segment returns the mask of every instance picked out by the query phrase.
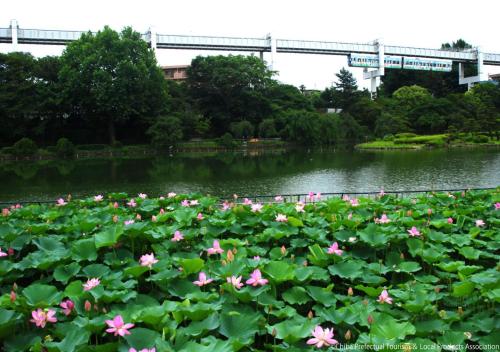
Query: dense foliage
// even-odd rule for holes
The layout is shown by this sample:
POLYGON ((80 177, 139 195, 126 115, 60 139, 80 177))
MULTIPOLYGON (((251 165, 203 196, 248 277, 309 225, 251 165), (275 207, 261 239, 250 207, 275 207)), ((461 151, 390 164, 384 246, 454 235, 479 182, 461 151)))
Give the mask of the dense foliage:
POLYGON ((320 194, 310 194, 306 203, 286 203, 277 198, 275 204, 263 205, 245 199, 244 204, 221 203, 215 198, 169 194, 167 198, 151 199, 143 194, 131 199, 124 194, 109 194, 111 201, 99 196, 79 201, 59 199, 55 206, 33 205, 3 209, 0 219, 0 339, 6 351, 124 351, 154 348, 158 351, 304 351, 335 344, 383 345, 384 350, 439 350, 466 344, 493 351, 500 335, 499 326, 500 277, 498 271, 500 235, 500 194, 498 190, 473 191, 402 198, 381 194, 376 199, 336 198, 320 201, 320 194))
MULTIPOLYGON (((456 67, 452 73, 410 72, 403 70, 387 70, 377 99, 372 100, 368 90, 360 90, 351 72, 341 68, 334 84, 322 91, 313 92, 278 82, 265 62, 256 57, 239 55, 198 57, 193 59, 185 82, 166 81, 157 65, 154 53, 141 38, 140 34, 127 27, 120 34, 107 27, 95 34, 87 33, 67 47, 61 57, 35 58, 29 54, 19 53, 0 54, 0 125, 0 146, 6 147, 27 136, 41 146, 54 145, 59 138, 66 138, 74 144, 107 143, 111 145, 149 143, 158 148, 170 147, 181 141, 196 138, 219 138, 229 132, 233 138, 278 138, 295 143, 313 145, 353 144, 378 137, 404 132, 426 134, 450 132, 486 132, 497 139, 500 121, 500 88, 492 84, 480 84, 467 93, 458 85, 456 67), (329 108, 337 113, 326 113, 329 108)), ((442 45, 444 49, 455 50, 470 47, 466 42, 460 40, 454 43, 442 45)))

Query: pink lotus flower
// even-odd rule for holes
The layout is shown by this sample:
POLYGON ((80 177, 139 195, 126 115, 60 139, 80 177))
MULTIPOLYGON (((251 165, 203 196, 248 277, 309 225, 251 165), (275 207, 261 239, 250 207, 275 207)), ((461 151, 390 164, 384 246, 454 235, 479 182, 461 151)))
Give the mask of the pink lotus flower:
POLYGON ((57 318, 54 316, 56 313, 55 311, 51 309, 45 310, 39 308, 35 311, 32 311, 32 318, 34 318, 29 321, 35 323, 36 327, 44 328, 47 322, 49 322, 53 323, 57 322, 57 318))
POLYGON ((329 328, 324 329, 320 326, 318 324, 312 332, 313 338, 309 339, 306 343, 310 345, 314 345, 318 348, 324 347, 322 346, 328 347, 332 345, 338 344, 337 340, 333 339, 334 334, 333 332, 333 328, 331 329, 327 329, 329 328))
POLYGON ((359 200, 356 198, 354 198, 350 200, 350 203, 352 207, 360 206, 359 205, 359 200))
POLYGON ((200 221, 204 219, 203 214, 202 213, 198 213, 197 216, 197 220, 200 221))
POLYGON ((84 291, 88 291, 94 288, 100 284, 100 280, 97 278, 90 278, 92 279, 88 279, 88 280, 84 285, 83 283, 84 291))
POLYGON ((1 246, 0 249, 0 257, 4 257, 9 255, 5 252, 2 252, 1 250, 1 246))
POLYGON ((251 274, 250 276, 252 276, 246 282, 247 285, 257 286, 260 285, 262 286, 268 283, 268 280, 262 278, 262 275, 259 269, 255 269, 251 274))
POLYGON ((347 202, 348 201, 350 200, 350 197, 347 195, 343 195, 342 200, 347 202))
POLYGON ((170 240, 176 242, 180 241, 184 239, 183 234, 179 231, 175 231, 175 232, 172 239, 170 240))
POLYGON ((127 201, 127 205, 130 207, 135 207, 137 206, 137 202, 136 204, 135 199, 131 199, 128 203, 127 201))
POLYGON ((485 226, 485 222, 482 220, 476 220, 475 223, 477 227, 481 227, 485 226))
POLYGON ((191 206, 196 205, 200 204, 199 203, 198 200, 191 200, 190 203, 191 206))
POLYGON ((218 240, 214 240, 213 245, 213 247, 207 249, 207 253, 209 256, 213 254, 219 254, 224 253, 224 250, 221 248, 218 240))
POLYGON ((189 207, 190 205, 190 204, 189 200, 186 199, 181 202, 181 206, 185 207, 189 207))
POLYGON ((234 200, 238 199, 238 195, 237 194, 233 194, 233 198, 234 200))
POLYGON ((246 205, 252 205, 252 200, 248 199, 249 198, 244 198, 244 200, 243 204, 246 205))
POLYGON ((63 313, 67 316, 69 316, 74 308, 74 302, 69 299, 65 301, 63 301, 60 303, 60 307, 63 308, 63 313))
POLYGON ((328 249, 328 254, 334 254, 340 256, 342 255, 343 251, 344 250, 339 249, 338 243, 336 242, 334 242, 328 249))
POLYGON ((385 194, 384 189, 381 189, 379 193, 379 197, 383 197, 386 193, 385 194))
POLYGON ((56 203, 56 206, 63 206, 67 204, 63 198, 59 198, 56 203))
POLYGON ((152 214, 151 221, 153 222, 157 222, 157 216, 153 215, 152 214))
POLYGON ((138 197, 142 199, 146 199, 147 198, 147 194, 141 193, 140 194, 139 192, 138 197))
POLYGON ((89 312, 91 309, 91 302, 87 300, 86 300, 84 304, 84 307, 85 311, 89 312))
POLYGON ((2 211, 2 216, 3 216, 5 217, 10 215, 10 212, 8 208, 3 208, 2 211))
POLYGON ((162 207, 160 210, 160 214, 164 214, 165 212, 165 211, 162 207))
POLYGON ((231 208, 231 204, 226 201, 224 201, 222 205, 222 210, 225 211, 231 208))
POLYGON ((114 202, 113 206, 116 210, 119 206, 120 205, 116 202, 114 202))
POLYGON ((152 265, 156 264, 158 261, 154 256, 154 254, 152 253, 150 254, 146 254, 141 256, 140 259, 140 265, 149 267, 151 270, 152 266, 152 265))
POLYGON ((391 221, 387 216, 386 214, 383 214, 380 218, 376 218, 375 221, 375 223, 385 224, 391 222, 391 221))
POLYGON ((207 278, 206 274, 204 272, 200 272, 199 275, 199 280, 192 282, 196 285, 200 287, 201 287, 208 284, 212 282, 214 280, 211 278, 207 278))
POLYGON ((383 303, 392 304, 392 299, 389 295, 387 290, 384 289, 378 298, 378 302, 383 303))
POLYGON ((306 205, 302 202, 298 202, 297 204, 296 202, 295 209, 298 213, 305 212, 304 208, 305 206, 306 205))
POLYGON ((410 236, 414 237, 415 236, 420 236, 421 234, 419 230, 414 226, 409 230, 406 231, 408 232, 410 236))
POLYGON ((169 192, 167 196, 168 198, 172 198, 176 197, 177 194, 173 192, 169 192))
POLYGON ((494 204, 495 210, 499 210, 500 208, 500 202, 498 202, 494 204))
POLYGON ((150 349, 146 348, 142 349, 139 351, 138 351, 134 348, 130 348, 128 352, 156 352, 156 350, 154 347, 150 349))
POLYGON ((347 218, 348 220, 352 220, 352 216, 353 217, 352 213, 349 213, 347 218))
POLYGON ((103 200, 103 196, 101 195, 98 195, 94 196, 94 201, 97 202, 101 202, 103 200))
POLYGON ((283 201, 283 197, 279 195, 278 195, 274 197, 274 201, 277 202, 281 202, 283 201))
POLYGON ((255 256, 254 255, 253 260, 257 261, 261 261, 259 260, 261 259, 260 256, 255 256))
POLYGON ((160 196, 159 199, 160 200, 165 200, 165 197, 164 196, 160 196))
POLYGON ((232 284, 235 289, 239 289, 245 284, 241 283, 242 277, 242 276, 237 277, 233 275, 234 276, 228 277, 226 278, 227 282, 232 284))
POLYGON ((124 222, 125 226, 128 226, 133 224, 136 222, 133 220, 127 220, 125 221, 124 222))
POLYGON ((113 320, 107 320, 105 321, 109 328, 105 331, 109 333, 114 333, 114 336, 123 336, 132 334, 128 330, 134 327, 134 324, 128 323, 124 323, 123 319, 121 315, 116 315, 113 320))
POLYGON ((286 215, 282 214, 278 214, 275 219, 275 221, 280 222, 287 222, 288 220, 286 215))
POLYGON ((256 204, 251 205, 251 211, 255 213, 256 212, 260 212, 262 210, 263 206, 262 204, 258 203, 256 204))
POLYGON ((142 221, 142 217, 141 214, 136 214, 136 219, 140 221, 141 219, 142 221))
POLYGON ((314 200, 314 192, 309 192, 308 195, 309 200, 312 201, 314 200))
POLYGON ((454 221, 453 218, 449 217, 447 220, 448 224, 453 224, 454 221))

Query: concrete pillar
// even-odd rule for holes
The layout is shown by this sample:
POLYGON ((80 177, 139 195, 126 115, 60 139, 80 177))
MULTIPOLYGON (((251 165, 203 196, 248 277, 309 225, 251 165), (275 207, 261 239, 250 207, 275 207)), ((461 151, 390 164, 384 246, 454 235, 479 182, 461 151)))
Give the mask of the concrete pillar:
POLYGON ((12 41, 12 51, 17 51, 18 43, 18 25, 17 20, 13 19, 12 19, 10 24, 12 41))
POLYGON ((271 56, 270 60, 269 67, 271 70, 276 70, 276 61, 275 63, 277 51, 276 50, 276 41, 272 36, 271 34, 268 34, 266 38, 268 40, 270 48, 271 48, 271 56))
POLYGON ((153 26, 151 26, 148 31, 147 36, 149 40, 150 47, 156 52, 157 46, 157 36, 156 31, 155 31, 153 26))
POLYGON ((384 45, 382 41, 382 39, 378 39, 375 43, 376 43, 378 50, 378 56, 379 62, 378 75, 381 76, 385 75, 385 52, 384 45))
POLYGON ((477 47, 477 71, 478 79, 480 82, 485 81, 489 80, 488 79, 487 73, 486 73, 483 62, 484 56, 480 48, 481 47, 477 47))
POLYGON ((264 52, 262 51, 259 52, 260 60, 263 61, 264 61, 264 52))

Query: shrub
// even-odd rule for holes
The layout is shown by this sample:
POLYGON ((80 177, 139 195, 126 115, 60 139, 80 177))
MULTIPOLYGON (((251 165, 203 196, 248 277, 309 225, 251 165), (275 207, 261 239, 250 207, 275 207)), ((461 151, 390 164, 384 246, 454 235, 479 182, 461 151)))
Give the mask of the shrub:
POLYGON ((230 133, 226 132, 219 140, 219 144, 224 147, 229 148, 234 148, 235 144, 233 138, 233 137, 230 133))
POLYGON ((477 134, 479 135, 474 135, 474 137, 472 139, 473 142, 476 143, 488 143, 489 141, 489 137, 485 135, 481 134, 477 134))
POLYGON ((259 125, 259 137, 264 138, 269 138, 276 137, 278 134, 275 127, 275 123, 273 119, 264 119, 259 125))
POLYGON ((180 119, 178 117, 171 115, 173 116, 162 116, 158 118, 152 126, 148 129, 147 134, 151 136, 151 144, 158 148, 167 148, 175 145, 182 140, 183 136, 182 128, 180 119))
POLYGON ((252 137, 254 132, 254 128, 252 124, 248 121, 244 120, 236 123, 232 123, 230 127, 230 130, 232 134, 236 138, 250 138, 252 137))
POLYGON ((394 136, 397 138, 404 138, 417 137, 417 134, 413 133, 399 133, 394 136))
POLYGON ((96 151, 105 150, 109 148, 110 147, 106 144, 87 144, 83 145, 79 145, 75 148, 78 150, 87 151, 96 151))
POLYGON ((69 139, 65 138, 60 138, 57 142, 55 147, 55 151, 58 157, 62 157, 65 158, 69 157, 73 157, 75 153, 75 147, 74 145, 69 139))
POLYGON ((393 141, 394 139, 394 135, 390 134, 386 135, 383 138, 384 141, 393 141))
POLYGON ((13 145, 12 153, 17 156, 31 156, 35 154, 38 150, 38 148, 35 142, 29 138, 24 137, 13 145))

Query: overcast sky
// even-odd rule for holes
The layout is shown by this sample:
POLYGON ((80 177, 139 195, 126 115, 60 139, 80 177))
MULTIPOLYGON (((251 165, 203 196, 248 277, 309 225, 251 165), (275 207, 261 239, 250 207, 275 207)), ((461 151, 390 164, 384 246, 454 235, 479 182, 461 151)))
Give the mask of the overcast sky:
MULTIPOLYGON (((415 1, 393 0, 374 1, 358 0, 289 0, 285 1, 259 0, 246 1, 228 0, 194 0, 162 1, 96 0, 76 1, 49 0, 45 1, 35 0, 14 1, 2 0, 2 9, 0 13, 0 28, 8 27, 11 19, 17 19, 21 28, 82 30, 98 31, 106 24, 117 30, 129 25, 139 32, 145 32, 152 25, 159 34, 178 34, 262 37, 271 32, 275 38, 353 42, 367 43, 381 37, 386 44, 418 47, 439 48, 442 42, 450 42, 462 38, 475 46, 481 46, 483 51, 500 53, 499 32, 500 0, 482 0, 474 2, 458 0, 419 0, 415 1)), ((347 57, 341 56, 290 54, 278 54, 274 64, 281 81, 298 86, 302 84, 311 89, 322 89, 331 84, 340 68, 347 67, 347 57)), ((195 55, 219 54, 214 52, 170 50, 160 49, 157 54, 160 65, 188 64, 195 55)), ((36 56, 60 54, 64 48, 60 46, 32 46, 20 45, 21 50, 31 51, 36 56)), ((362 69, 351 69, 361 87, 368 87, 368 81, 362 80, 362 69)), ((500 73, 500 68, 488 66, 485 70, 489 73, 500 73)), ((0 51, 9 52, 10 45, 0 44, 0 51)))

